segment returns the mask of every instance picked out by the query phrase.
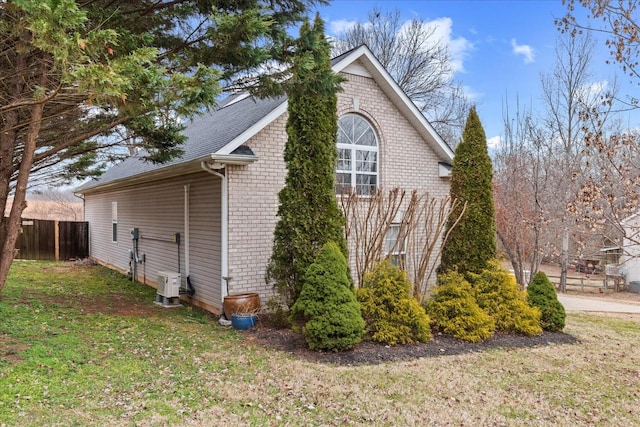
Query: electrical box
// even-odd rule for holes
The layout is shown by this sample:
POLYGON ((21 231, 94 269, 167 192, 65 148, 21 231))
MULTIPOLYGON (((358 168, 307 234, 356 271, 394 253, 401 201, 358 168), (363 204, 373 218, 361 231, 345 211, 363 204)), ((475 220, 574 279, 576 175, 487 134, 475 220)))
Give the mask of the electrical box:
POLYGON ((139 228, 135 227, 136 228, 132 228, 130 231, 132 239, 133 240, 138 240, 139 238, 139 228))
POLYGON ((177 272, 165 271, 158 271, 157 290, 157 294, 164 297, 169 298, 179 297, 179 293, 181 282, 181 274, 177 272))

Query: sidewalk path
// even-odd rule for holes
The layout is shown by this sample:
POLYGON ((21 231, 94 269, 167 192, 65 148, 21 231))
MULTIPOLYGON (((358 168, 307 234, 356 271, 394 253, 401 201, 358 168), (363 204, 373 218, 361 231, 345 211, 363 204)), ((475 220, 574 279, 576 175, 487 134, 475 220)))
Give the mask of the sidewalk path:
POLYGON ((604 312, 627 313, 640 313, 640 305, 636 305, 600 300, 592 298, 585 298, 569 296, 558 294, 558 298, 565 308, 566 311, 589 311, 604 312))

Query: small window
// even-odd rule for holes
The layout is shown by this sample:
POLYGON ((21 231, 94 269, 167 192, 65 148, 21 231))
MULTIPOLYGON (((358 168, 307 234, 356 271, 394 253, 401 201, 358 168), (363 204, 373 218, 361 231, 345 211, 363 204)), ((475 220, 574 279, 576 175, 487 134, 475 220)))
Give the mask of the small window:
POLYGON ((112 240, 113 242, 117 242, 117 233, 118 217, 117 202, 112 202, 112 240))
POLYGON ((384 256, 388 257, 394 265, 403 268, 406 261, 406 254, 405 239, 400 236, 400 224, 391 224, 386 234, 384 244, 384 256))
POLYGON ((377 138, 372 126, 363 117, 353 114, 348 114, 339 119, 337 140, 338 158, 336 169, 336 194, 348 193, 353 190, 360 195, 370 195, 375 192, 378 185, 378 145, 377 138))

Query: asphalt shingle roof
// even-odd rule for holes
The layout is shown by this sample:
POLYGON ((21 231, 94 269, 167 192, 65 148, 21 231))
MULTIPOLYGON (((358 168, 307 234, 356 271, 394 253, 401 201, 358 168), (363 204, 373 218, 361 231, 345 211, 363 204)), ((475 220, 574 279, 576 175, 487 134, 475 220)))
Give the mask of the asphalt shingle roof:
MULTIPOLYGON (((161 169, 176 166, 199 160, 204 160, 212 154, 221 154, 229 151, 220 151, 236 140, 235 147, 244 142, 236 139, 271 113, 286 101, 286 95, 278 98, 258 99, 240 93, 225 99, 216 109, 195 118, 187 125, 184 134, 188 138, 182 148, 185 152, 182 156, 164 164, 154 164, 143 160, 145 153, 139 153, 110 168, 98 179, 85 184, 75 191, 79 193, 108 184, 116 185, 120 180, 131 179, 145 179, 141 175, 151 172, 165 172, 161 169)), ((376 65, 382 67, 364 45, 346 52, 334 58, 331 62, 334 68, 355 52, 360 52, 349 63, 362 58, 374 65, 374 72, 390 90, 392 100, 401 107, 417 128, 421 130, 431 147, 444 162, 449 164, 454 154, 447 145, 408 98, 397 95, 401 90, 387 72, 375 73, 376 65)), ((249 155, 236 149, 232 154, 249 155)))
POLYGON ((79 187, 76 191, 80 192, 115 181, 206 157, 217 152, 254 125, 286 100, 285 95, 277 98, 258 99, 250 96, 241 98, 246 95, 235 95, 224 101, 219 108, 196 117, 188 124, 183 133, 188 138, 182 147, 184 154, 180 157, 162 164, 154 164, 143 160, 145 153, 139 153, 109 168, 99 179, 91 181, 79 187))

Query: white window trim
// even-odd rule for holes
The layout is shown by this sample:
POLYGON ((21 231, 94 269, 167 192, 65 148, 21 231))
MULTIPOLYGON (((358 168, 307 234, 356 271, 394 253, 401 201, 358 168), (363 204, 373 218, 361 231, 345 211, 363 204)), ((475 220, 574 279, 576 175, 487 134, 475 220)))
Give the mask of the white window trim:
MULTIPOLYGON (((351 166, 350 170, 336 168, 335 173, 349 174, 351 179, 350 185, 351 191, 357 191, 357 179, 358 175, 375 176, 375 189, 378 190, 380 183, 380 160, 379 139, 375 128, 371 122, 361 115, 351 113, 347 113, 338 120, 351 116, 354 116, 362 120, 368 125, 372 132, 375 139, 375 146, 356 144, 358 143, 342 143, 338 142, 336 146, 338 150, 350 150, 351 154, 351 166), (376 157, 375 164, 375 172, 357 171, 357 151, 364 152, 374 152, 376 157)), ((358 194, 358 196, 365 197, 370 197, 371 193, 367 194, 358 194)), ((338 130, 338 135, 340 134, 340 130, 338 130)))
POLYGON ((403 268, 406 263, 406 240, 402 241, 400 247, 394 247, 397 240, 400 235, 401 229, 401 223, 392 223, 389 227, 385 236, 384 245, 384 257, 389 258, 393 264, 403 268), (388 239, 389 234, 393 229, 397 230, 396 237, 394 241, 388 239), (402 265, 397 261, 402 258, 402 265), (392 252, 391 249, 395 249, 392 252))
POLYGON ((113 243, 117 243, 118 239, 118 232, 117 228, 118 224, 118 202, 113 200, 112 205, 112 241, 113 243))

